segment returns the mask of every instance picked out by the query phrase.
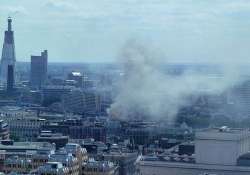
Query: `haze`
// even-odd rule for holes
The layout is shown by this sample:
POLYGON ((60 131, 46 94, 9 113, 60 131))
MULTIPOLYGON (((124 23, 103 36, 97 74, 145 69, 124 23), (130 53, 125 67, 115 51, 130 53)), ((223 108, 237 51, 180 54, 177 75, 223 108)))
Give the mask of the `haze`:
MULTIPOLYGON (((169 62, 244 62, 248 62, 250 49, 250 1, 246 0, 211 0, 207 1, 179 0, 123 0, 121 1, 113 0, 24 0, 1 0, 0 5, 0 32, 2 35, 6 27, 6 20, 9 15, 13 17, 13 26, 15 33, 16 49, 18 61, 30 61, 30 54, 39 54, 41 49, 49 49, 50 62, 110 62, 115 61, 119 51, 127 40, 132 39, 142 39, 145 45, 150 44, 163 53, 169 62)), ((3 36, 0 36, 0 43, 3 43, 3 36)))

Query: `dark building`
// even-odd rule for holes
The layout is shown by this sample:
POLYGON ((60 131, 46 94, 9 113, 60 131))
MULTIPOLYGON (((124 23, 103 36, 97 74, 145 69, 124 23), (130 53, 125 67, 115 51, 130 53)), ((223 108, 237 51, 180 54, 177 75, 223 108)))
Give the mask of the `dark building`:
POLYGON ((2 52, 1 63, 1 72, 0 76, 1 84, 2 84, 6 85, 7 81, 8 65, 12 65, 14 71, 16 59, 15 52, 14 35, 14 31, 12 31, 12 20, 9 16, 8 21, 8 30, 6 31, 5 32, 3 48, 2 52))
POLYGON ((47 70, 48 54, 47 50, 43 50, 45 51, 41 53, 41 56, 31 56, 31 68, 30 79, 31 87, 35 89, 40 89, 46 84, 47 78, 47 70))
POLYGON ((179 147, 179 151, 178 154, 181 155, 185 155, 183 154, 187 155, 191 155, 190 156, 195 153, 195 148, 194 143, 184 143, 182 144, 181 144, 177 147, 179 147))
POLYGON ((135 144, 136 145, 144 145, 152 143, 153 140, 157 139, 157 129, 158 129, 155 124, 148 122, 150 123, 139 121, 135 122, 131 122, 126 125, 126 124, 122 126, 125 133, 125 137, 130 139, 131 143, 135 144))
POLYGON ((135 170, 135 162, 138 156, 137 152, 111 152, 109 153, 105 153, 103 154, 103 158, 104 160, 113 162, 119 166, 118 172, 119 170, 119 175, 127 175, 134 174, 135 170))
POLYGON ((42 131, 40 135, 37 137, 37 141, 40 142, 48 142, 53 144, 53 142, 56 146, 56 150, 57 149, 64 147, 68 142, 69 138, 68 136, 63 136, 62 134, 58 133, 53 133, 50 131, 42 131))
POLYGON ((61 133, 64 135, 66 135, 73 139, 81 139, 92 138, 96 140, 97 141, 101 141, 105 143, 106 141, 106 128, 103 126, 98 124, 84 125, 81 120, 78 120, 71 119, 60 122, 56 124, 48 125, 43 126, 42 130, 49 130, 53 132, 54 133, 61 133))
POLYGON ((12 92, 14 88, 14 80, 15 82, 14 77, 14 69, 13 65, 8 65, 7 81, 7 92, 12 92))
POLYGON ((43 100, 43 104, 44 106, 48 106, 56 102, 60 102, 62 101, 62 97, 66 95, 72 91, 72 87, 68 86, 47 86, 42 89, 43 100))

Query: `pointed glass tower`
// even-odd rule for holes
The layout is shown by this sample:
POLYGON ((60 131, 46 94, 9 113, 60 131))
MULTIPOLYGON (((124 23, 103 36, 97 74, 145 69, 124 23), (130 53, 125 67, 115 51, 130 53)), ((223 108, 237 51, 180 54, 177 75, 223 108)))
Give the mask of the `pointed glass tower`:
POLYGON ((0 81, 0 82, 2 85, 6 85, 7 81, 7 75, 8 67, 9 65, 13 66, 13 70, 15 70, 15 64, 16 60, 15 51, 14 37, 14 33, 12 30, 12 20, 9 16, 8 21, 8 30, 6 31, 5 32, 3 48, 2 52, 1 63, 0 81))

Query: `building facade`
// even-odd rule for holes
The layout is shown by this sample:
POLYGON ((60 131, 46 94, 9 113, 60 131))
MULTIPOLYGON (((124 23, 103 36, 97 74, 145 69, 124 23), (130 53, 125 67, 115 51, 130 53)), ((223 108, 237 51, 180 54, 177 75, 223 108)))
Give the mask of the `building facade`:
POLYGON ((40 89, 46 84, 47 76, 47 70, 48 58, 48 54, 47 50, 44 50, 41 54, 41 56, 31 56, 31 66, 30 79, 31 87, 35 89, 40 89))

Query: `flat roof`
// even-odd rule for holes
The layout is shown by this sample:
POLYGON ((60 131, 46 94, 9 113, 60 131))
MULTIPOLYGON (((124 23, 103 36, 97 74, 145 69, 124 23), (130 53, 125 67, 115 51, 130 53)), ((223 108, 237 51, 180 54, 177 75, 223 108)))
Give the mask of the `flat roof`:
POLYGON ((210 170, 228 171, 237 172, 250 172, 250 167, 242 166, 235 166, 217 165, 206 164, 188 163, 174 162, 156 161, 141 161, 141 160, 136 163, 140 166, 150 166, 155 168, 156 167, 176 168, 183 169, 193 169, 210 170))
POLYGON ((230 128, 226 128, 226 127, 224 128, 214 128, 204 129, 196 132, 195 135, 195 139, 198 140, 217 140, 231 141, 236 140, 234 141, 250 138, 250 131, 247 129, 230 128))

